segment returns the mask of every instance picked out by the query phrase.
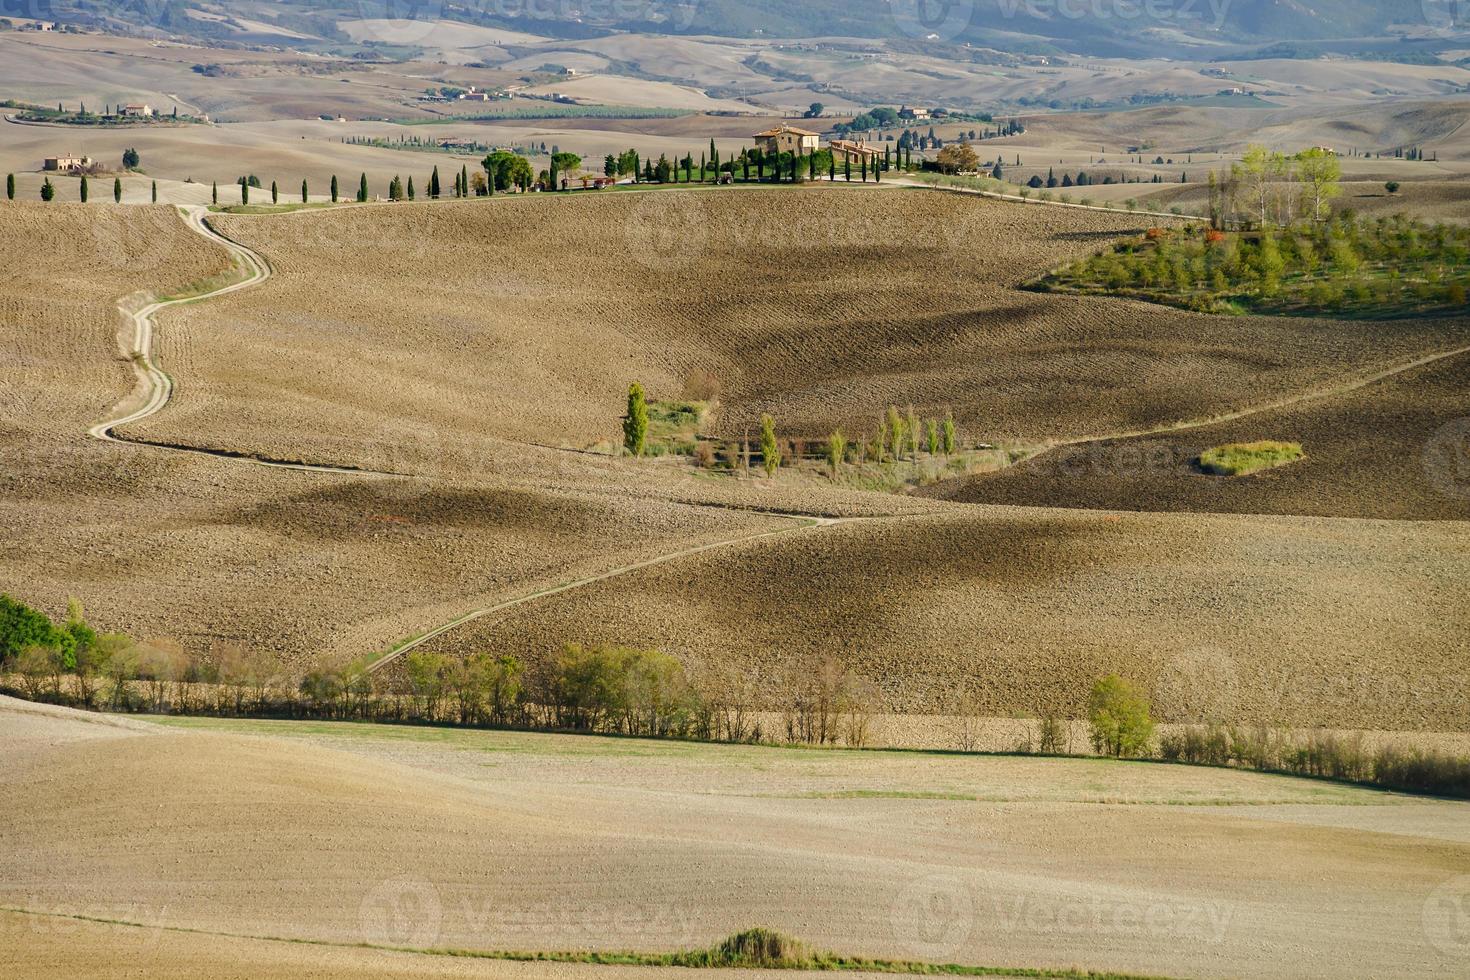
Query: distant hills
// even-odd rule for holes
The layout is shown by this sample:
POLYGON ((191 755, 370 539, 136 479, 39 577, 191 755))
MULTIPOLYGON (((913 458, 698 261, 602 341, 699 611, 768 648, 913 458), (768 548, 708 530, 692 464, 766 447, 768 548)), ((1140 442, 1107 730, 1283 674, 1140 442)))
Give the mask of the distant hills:
POLYGON ((268 35, 270 43, 302 46, 349 41, 336 27, 337 20, 364 18, 445 19, 557 37, 584 37, 616 31, 751 38, 805 38, 844 36, 918 45, 975 45, 1029 54, 1192 57, 1247 53, 1254 47, 1304 45, 1303 51, 1427 51, 1448 42, 1448 33, 1470 34, 1464 0, 1015 0, 647 0, 534 5, 467 0, 129 0, 0 0, 0 16, 43 18, 220 40, 249 41, 262 24, 303 36, 268 35))

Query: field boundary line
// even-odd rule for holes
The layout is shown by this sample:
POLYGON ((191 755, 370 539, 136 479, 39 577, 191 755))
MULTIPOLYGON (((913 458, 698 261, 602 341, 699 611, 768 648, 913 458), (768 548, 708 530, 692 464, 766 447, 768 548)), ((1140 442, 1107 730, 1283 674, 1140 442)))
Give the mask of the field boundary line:
POLYGON ((168 308, 204 301, 253 287, 271 278, 273 271, 268 261, 249 248, 217 231, 205 220, 208 212, 204 206, 180 207, 190 230, 224 247, 235 264, 245 269, 244 277, 206 292, 151 302, 136 310, 128 308, 126 297, 118 302, 118 308, 133 326, 131 359, 138 384, 123 402, 141 393, 143 405, 132 412, 97 423, 88 430, 89 437, 100 441, 139 446, 237 461, 273 468, 344 475, 397 477, 403 474, 339 465, 318 464, 267 457, 239 451, 213 449, 116 434, 117 427, 144 420, 162 411, 172 398, 175 383, 155 362, 152 355, 157 313, 168 308))
MULTIPOLYGON (((375 673, 434 639, 463 625, 544 598, 569 592, 679 559, 718 549, 792 533, 796 531, 833 526, 867 518, 842 518, 820 517, 789 513, 770 512, 764 515, 799 522, 791 526, 748 534, 673 551, 514 597, 489 606, 475 609, 398 645, 366 666, 366 673, 375 673)), ((728 510, 718 505, 703 505, 715 509, 728 510)))
POLYGON ((1180 221, 1207 221, 1207 217, 1188 214, 1179 214, 1138 209, 1114 208, 1070 202, 1032 198, 975 188, 968 188, 935 184, 900 177, 888 179, 891 185, 908 188, 915 188, 979 196, 1027 205, 1042 205, 1100 212, 1123 216, 1155 217, 1180 221))
POLYGON ((1470 353, 1470 344, 1452 349, 1439 351, 1388 367, 1344 383, 1299 393, 1256 405, 1202 419, 1188 420, 1147 428, 1101 435, 1079 437, 1049 442, 1038 452, 1022 462, 1028 462, 1056 449, 1154 436, 1197 429, 1239 420, 1268 412, 1347 395, 1396 376, 1448 359, 1470 353))

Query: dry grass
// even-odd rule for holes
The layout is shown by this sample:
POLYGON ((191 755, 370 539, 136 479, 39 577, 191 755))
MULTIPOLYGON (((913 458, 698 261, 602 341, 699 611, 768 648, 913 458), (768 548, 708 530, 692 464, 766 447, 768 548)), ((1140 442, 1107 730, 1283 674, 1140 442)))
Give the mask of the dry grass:
MULTIPOLYGON (((210 724, 237 733, 109 731, 110 737, 76 740, 66 719, 18 717, 0 708, 0 729, 22 746, 0 762, 0 807, 13 816, 0 832, 0 905, 226 933, 440 948, 607 951, 703 949, 755 922, 858 956, 1157 974, 1306 976, 1328 971, 1446 973, 1457 964, 1422 942, 1421 917, 1391 914, 1421 904, 1440 880, 1470 870, 1462 804, 1405 799, 1355 788, 1246 773, 1145 764, 638 743, 627 740, 284 723, 210 724), (1155 906, 1169 908, 1165 930, 1135 925, 1155 906), (949 907, 968 928, 926 914, 949 907), (1298 953, 1302 933, 1331 939, 1298 953), (1355 898, 1348 922, 1337 900, 1347 892, 1355 898)), ((194 945, 144 929, 135 948, 152 976, 180 960, 209 964, 210 947, 240 949, 267 974, 308 963, 324 974, 379 955, 309 949, 265 955, 242 939, 194 945)), ((27 965, 39 952, 120 949, 125 939, 105 928, 53 922, 25 925, 27 939, 0 954, 27 965)))

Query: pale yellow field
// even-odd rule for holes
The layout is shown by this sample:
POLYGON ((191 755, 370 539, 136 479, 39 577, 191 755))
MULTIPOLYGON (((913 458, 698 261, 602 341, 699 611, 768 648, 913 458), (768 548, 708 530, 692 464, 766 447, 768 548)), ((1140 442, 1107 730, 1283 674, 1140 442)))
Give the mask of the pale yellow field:
POLYGON ((20 713, 4 702, 0 724, 12 749, 0 765, 0 905, 43 915, 8 916, 4 962, 21 969, 78 962, 89 950, 160 976, 208 967, 226 951, 243 957, 236 971, 340 976, 390 967, 413 975, 589 977, 591 970, 393 957, 370 951, 214 938, 216 933, 427 948, 662 951, 703 946, 757 921, 847 953, 1019 967, 1073 967, 1188 976, 1371 974, 1456 975, 1460 964, 1439 895, 1470 870, 1467 806, 1252 774, 1140 764, 698 746, 583 738, 289 723, 204 723, 200 729, 107 728, 56 712, 20 713), (57 917, 71 914, 202 932, 115 929, 57 917))

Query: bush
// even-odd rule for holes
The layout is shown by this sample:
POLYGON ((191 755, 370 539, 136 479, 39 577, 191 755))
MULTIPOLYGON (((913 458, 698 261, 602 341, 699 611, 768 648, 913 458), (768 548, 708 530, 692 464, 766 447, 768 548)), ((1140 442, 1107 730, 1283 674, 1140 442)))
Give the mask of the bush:
POLYGON ((69 632, 58 628, 43 614, 13 599, 8 594, 0 593, 0 668, 29 648, 41 647, 53 650, 69 662, 75 650, 76 638, 69 632))
POLYGON ((1120 757, 1135 756, 1145 754, 1152 740, 1154 725, 1150 717, 1148 702, 1126 681, 1116 675, 1108 675, 1098 680, 1093 687, 1088 704, 1088 716, 1094 749, 1100 753, 1120 757))

